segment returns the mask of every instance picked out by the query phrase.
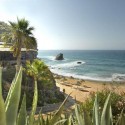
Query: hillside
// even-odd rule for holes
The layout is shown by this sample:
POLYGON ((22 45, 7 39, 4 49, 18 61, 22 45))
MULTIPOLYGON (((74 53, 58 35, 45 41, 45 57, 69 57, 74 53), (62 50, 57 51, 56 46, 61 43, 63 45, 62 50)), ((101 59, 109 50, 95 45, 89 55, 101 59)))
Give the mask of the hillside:
POLYGON ((0 34, 2 34, 4 32, 8 32, 10 29, 9 25, 7 25, 7 23, 0 21, 0 34))
MULTIPOLYGON (((8 24, 4 22, 0 21, 0 35, 5 32, 9 32, 10 28, 8 24)), ((0 41, 1 43, 1 38, 0 41)))

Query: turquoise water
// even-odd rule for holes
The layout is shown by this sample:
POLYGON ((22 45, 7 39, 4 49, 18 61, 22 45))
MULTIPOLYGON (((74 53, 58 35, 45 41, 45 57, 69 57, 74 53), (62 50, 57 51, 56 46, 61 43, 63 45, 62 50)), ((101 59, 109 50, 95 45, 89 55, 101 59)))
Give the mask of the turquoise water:
POLYGON ((125 50, 97 50, 99 51, 94 50, 88 51, 90 50, 72 50, 74 51, 68 50, 56 50, 52 51, 39 51, 38 53, 38 57, 42 59, 50 68, 51 71, 58 74, 66 76, 72 76, 78 78, 90 80, 103 81, 113 81, 111 80, 118 81, 125 81, 125 50), (60 53, 63 53, 65 59, 62 61, 57 61, 55 60, 55 56, 60 53), (82 64, 77 64, 78 60, 82 62, 82 64))

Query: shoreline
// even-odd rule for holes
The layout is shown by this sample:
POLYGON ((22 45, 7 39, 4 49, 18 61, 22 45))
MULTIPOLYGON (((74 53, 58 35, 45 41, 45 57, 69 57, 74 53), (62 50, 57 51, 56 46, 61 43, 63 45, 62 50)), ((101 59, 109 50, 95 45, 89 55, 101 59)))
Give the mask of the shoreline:
POLYGON ((61 91, 65 90, 65 94, 68 95, 70 93, 72 94, 70 95, 73 99, 77 99, 75 100, 79 102, 84 102, 86 99, 90 97, 90 94, 94 92, 95 94, 98 91, 103 91, 101 90, 110 89, 108 90, 113 91, 117 93, 120 93, 125 91, 125 84, 124 84, 125 82, 113 82, 101 81, 85 80, 81 79, 72 77, 64 76, 56 74, 53 73, 54 79, 55 77, 56 85, 60 90, 61 91))
POLYGON ((50 70, 54 76, 55 75, 65 77, 71 78, 69 77, 71 77, 75 79, 78 79, 88 81, 97 82, 110 83, 116 83, 114 82, 119 83, 125 83, 125 79, 114 79, 113 81, 113 78, 103 78, 99 79, 95 78, 84 78, 84 75, 83 77, 78 75, 78 76, 69 75, 59 74, 55 72, 50 69, 50 70))
MULTIPOLYGON (((112 78, 104 78, 106 80, 103 80, 103 78, 98 79, 99 78, 95 78, 89 77, 88 78, 85 76, 77 75, 75 76, 70 74, 70 75, 63 74, 59 74, 50 69, 51 72, 55 75, 61 76, 64 77, 70 77, 68 78, 73 77, 75 79, 77 79, 89 81, 102 82, 113 82, 112 78), (85 77, 87 78, 84 78, 85 77)), ((125 81, 115 81, 118 82, 125 82, 125 81)))
MULTIPOLYGON (((80 79, 72 77, 68 77, 59 75, 53 73, 54 79, 55 79, 57 88, 63 93, 64 93, 65 97, 70 94, 70 95, 64 107, 64 111, 69 112, 73 109, 74 109, 75 103, 78 102, 83 103, 89 98, 91 94, 95 94, 96 92, 105 90, 107 89, 114 92, 119 93, 117 94, 124 93, 125 91, 125 82, 123 83, 104 82, 100 81, 92 81, 80 79)), ((43 113, 45 114, 49 114, 49 113, 54 111, 57 110, 62 103, 61 101, 60 103, 52 104, 47 105, 43 107, 43 113)), ((38 110, 39 112, 39 107, 38 110)))
POLYGON ((110 80, 112 81, 105 80, 101 80, 87 79, 79 78, 72 76, 61 75, 56 73, 54 73, 52 72, 53 75, 56 76, 60 77, 71 78, 79 80, 82 80, 90 82, 103 83, 109 83, 107 84, 114 83, 125 83, 125 81, 116 81, 110 80))

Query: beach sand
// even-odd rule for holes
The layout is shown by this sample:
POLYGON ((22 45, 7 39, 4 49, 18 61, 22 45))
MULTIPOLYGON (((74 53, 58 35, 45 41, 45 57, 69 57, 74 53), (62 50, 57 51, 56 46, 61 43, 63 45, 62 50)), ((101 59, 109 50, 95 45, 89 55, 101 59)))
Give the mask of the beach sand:
POLYGON ((67 94, 67 95, 71 93, 70 97, 71 96, 74 100, 75 99, 79 102, 84 102, 88 97, 89 99, 90 94, 94 92, 94 93, 98 91, 101 91, 105 89, 110 89, 108 90, 116 92, 118 93, 125 92, 125 81, 124 83, 108 82, 91 81, 78 79, 71 77, 67 77, 56 75, 54 75, 56 81, 56 85, 61 91, 65 90, 65 94, 67 94))
MULTIPOLYGON (((72 109, 74 109, 75 104, 76 100, 78 102, 85 102, 86 99, 90 97, 91 93, 96 93, 97 91, 101 91, 107 89, 108 89, 113 92, 113 91, 117 93, 119 93, 124 92, 125 94, 125 83, 121 83, 105 82, 90 81, 86 80, 78 79, 71 77, 66 77, 54 74, 54 77, 56 81, 56 86, 57 86, 59 90, 63 92, 64 90, 65 96, 66 96, 70 94, 70 95, 65 105, 64 113, 65 112, 72 111, 72 109)), ((54 112, 58 109, 62 102, 55 104, 50 104, 43 107, 42 108, 43 114, 49 114, 49 113, 54 111, 54 112)))

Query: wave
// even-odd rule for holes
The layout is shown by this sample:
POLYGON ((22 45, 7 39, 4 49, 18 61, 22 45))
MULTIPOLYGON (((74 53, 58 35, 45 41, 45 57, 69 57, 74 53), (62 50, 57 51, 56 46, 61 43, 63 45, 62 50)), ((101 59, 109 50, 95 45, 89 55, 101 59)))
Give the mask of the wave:
POLYGON ((116 73, 112 75, 112 81, 125 81, 125 74, 120 74, 116 73))
POLYGON ((56 69, 50 69, 51 71, 52 72, 56 74, 68 77, 72 77, 71 76, 75 78, 86 80, 97 81, 107 82, 111 82, 112 80, 113 79, 108 77, 106 78, 100 77, 96 77, 88 76, 78 75, 74 73, 67 73, 62 70, 56 69))
POLYGON ((76 61, 66 63, 53 65, 52 68, 71 68, 79 66, 85 63, 84 61, 78 61, 80 60, 76 61))
POLYGON ((45 59, 53 60, 54 61, 55 60, 55 56, 44 56, 40 57, 42 56, 37 56, 38 58, 45 59))

